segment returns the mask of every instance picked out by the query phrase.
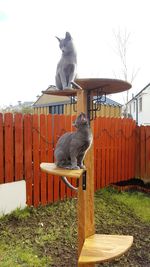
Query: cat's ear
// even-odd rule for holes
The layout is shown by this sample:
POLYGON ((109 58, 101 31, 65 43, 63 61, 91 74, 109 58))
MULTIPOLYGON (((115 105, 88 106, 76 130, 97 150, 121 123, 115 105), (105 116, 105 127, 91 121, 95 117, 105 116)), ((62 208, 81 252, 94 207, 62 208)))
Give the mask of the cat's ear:
POLYGON ((59 37, 55 36, 58 41, 60 42, 61 40, 59 37))
POLYGON ((69 32, 66 32, 66 34, 65 39, 69 41, 69 40, 73 39, 72 38, 69 32))

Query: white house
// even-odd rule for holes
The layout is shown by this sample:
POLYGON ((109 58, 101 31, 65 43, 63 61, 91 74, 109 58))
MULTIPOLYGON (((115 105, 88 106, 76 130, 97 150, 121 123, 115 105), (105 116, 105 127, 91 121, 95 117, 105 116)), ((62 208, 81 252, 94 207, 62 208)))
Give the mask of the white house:
POLYGON ((145 87, 127 103, 127 110, 128 114, 130 114, 135 121, 136 119, 137 124, 140 125, 150 125, 150 83, 145 87))

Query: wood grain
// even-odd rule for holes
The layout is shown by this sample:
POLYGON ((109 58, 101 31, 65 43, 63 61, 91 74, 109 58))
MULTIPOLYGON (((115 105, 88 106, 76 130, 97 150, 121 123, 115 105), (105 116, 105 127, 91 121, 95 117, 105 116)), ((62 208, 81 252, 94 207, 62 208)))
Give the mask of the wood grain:
POLYGON ((85 239, 84 245, 81 252, 79 259, 79 266, 83 265, 81 264, 86 264, 86 266, 90 263, 98 263, 112 260, 124 254, 131 246, 133 242, 133 238, 132 236, 112 235, 101 235, 95 234, 85 239))
POLYGON ((72 177, 77 178, 79 178, 83 175, 81 174, 85 171, 83 169, 75 170, 68 170, 60 168, 59 168, 54 164, 56 163, 49 163, 45 162, 44 164, 44 162, 40 164, 40 166, 41 170, 47 173, 59 176, 72 177))

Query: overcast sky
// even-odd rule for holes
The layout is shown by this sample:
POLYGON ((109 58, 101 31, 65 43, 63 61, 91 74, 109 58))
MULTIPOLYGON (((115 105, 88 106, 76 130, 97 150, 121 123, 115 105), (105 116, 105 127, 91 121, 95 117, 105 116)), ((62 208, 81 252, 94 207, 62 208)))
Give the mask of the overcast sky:
MULTIPOLYGON (((129 75, 135 70, 139 69, 138 73, 133 83, 133 88, 129 94, 136 93, 145 87, 150 81, 149 69, 150 61, 150 39, 149 35, 150 29, 149 0, 65 0, 0 0, 0 90, 1 94, 0 101, 0 106, 4 105, 15 104, 19 101, 35 101, 37 96, 51 84, 55 83, 55 76, 56 66, 61 54, 58 46, 58 42, 55 36, 64 37, 66 30, 70 32, 74 40, 78 56, 78 76, 84 78, 84 77, 113 78, 122 78, 121 73, 121 65, 120 60, 115 51, 115 40, 113 32, 126 31, 130 34, 130 42, 127 53, 127 59, 129 75)), ((114 94, 112 99, 124 104, 125 94, 118 95, 114 94)))

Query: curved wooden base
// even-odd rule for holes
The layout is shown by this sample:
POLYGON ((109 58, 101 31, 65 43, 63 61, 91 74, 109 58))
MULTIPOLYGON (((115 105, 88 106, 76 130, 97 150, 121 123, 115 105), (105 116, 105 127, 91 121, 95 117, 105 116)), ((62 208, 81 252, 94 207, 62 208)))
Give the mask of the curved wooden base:
POLYGON ((80 267, 80 264, 97 263, 108 261, 112 260, 119 257, 125 253, 131 246, 133 242, 133 238, 132 236, 114 235, 101 235, 95 234, 85 239, 85 240, 78 262, 80 267))
POLYGON ((85 170, 83 169, 75 170, 71 170, 60 168, 57 167, 55 163, 44 163, 46 162, 40 164, 40 166, 41 170, 45 172, 53 175, 62 176, 74 178, 80 178, 85 170))

